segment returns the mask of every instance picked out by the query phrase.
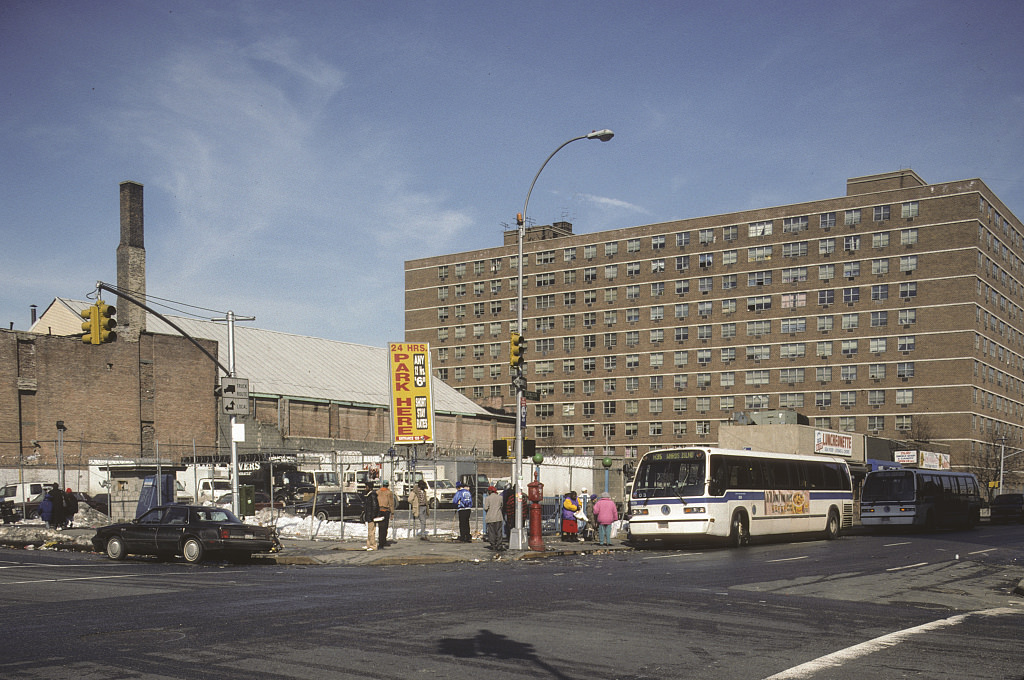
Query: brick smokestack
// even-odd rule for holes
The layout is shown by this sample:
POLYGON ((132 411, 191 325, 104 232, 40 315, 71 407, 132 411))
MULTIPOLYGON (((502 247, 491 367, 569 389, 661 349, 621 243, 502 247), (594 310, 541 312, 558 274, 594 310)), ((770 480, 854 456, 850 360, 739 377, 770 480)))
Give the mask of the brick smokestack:
MULTIPOLYGON (((120 243, 117 249, 117 287, 141 302, 146 303, 146 285, 143 214, 143 185, 130 181, 120 183, 120 243)), ((141 308, 122 299, 116 303, 118 324, 117 329, 118 339, 131 342, 137 342, 140 336, 146 329, 146 312, 141 308)))

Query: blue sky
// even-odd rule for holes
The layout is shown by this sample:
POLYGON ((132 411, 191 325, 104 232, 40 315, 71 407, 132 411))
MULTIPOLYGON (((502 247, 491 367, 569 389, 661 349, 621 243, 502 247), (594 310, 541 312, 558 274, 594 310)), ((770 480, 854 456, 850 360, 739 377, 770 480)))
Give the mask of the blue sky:
POLYGON ((378 346, 404 338, 404 260, 500 245, 540 164, 561 142, 594 129, 614 129, 613 141, 570 144, 547 165, 530 199, 530 217, 539 224, 567 218, 582 233, 843 195, 847 177, 911 167, 929 183, 981 177, 1019 217, 1024 217, 1024 2, 933 2, 432 2, 245 2, 0 0, 0 231, 0 324, 27 329, 30 303, 43 310, 55 296, 85 299, 98 279, 115 283, 119 227, 118 184, 126 179, 144 183, 148 294, 208 309, 256 317, 257 327, 378 346))

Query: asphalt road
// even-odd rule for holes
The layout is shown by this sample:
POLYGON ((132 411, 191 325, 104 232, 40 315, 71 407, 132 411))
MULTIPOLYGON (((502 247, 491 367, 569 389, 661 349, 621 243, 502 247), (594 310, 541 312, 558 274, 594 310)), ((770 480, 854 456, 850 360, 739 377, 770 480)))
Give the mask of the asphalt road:
POLYGON ((850 536, 839 540, 760 544, 737 550, 708 546, 497 563, 393 567, 201 566, 141 560, 114 563, 98 555, 0 550, 0 618, 7 626, 0 650, 0 677, 31 680, 137 678, 219 678, 224 679, 474 677, 501 678, 857 678, 1024 678, 1024 598, 1011 592, 1024 576, 1024 525, 926 535, 850 536))

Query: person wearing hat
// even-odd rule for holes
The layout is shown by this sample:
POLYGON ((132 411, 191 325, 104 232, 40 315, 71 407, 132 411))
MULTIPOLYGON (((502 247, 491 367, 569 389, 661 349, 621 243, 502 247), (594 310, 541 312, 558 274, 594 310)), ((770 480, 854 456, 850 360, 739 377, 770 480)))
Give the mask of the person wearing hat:
POLYGON ((483 506, 485 513, 486 534, 490 550, 501 550, 503 547, 502 536, 503 514, 503 506, 501 498, 495 486, 489 486, 487 495, 485 498, 483 506))
POLYGON ((390 517, 395 506, 395 500, 393 492, 389 489, 389 480, 383 480, 382 485, 377 491, 377 497, 379 509, 379 515, 383 518, 378 522, 379 532, 378 547, 382 549, 388 545, 387 537, 390 517))
POLYGON ((598 545, 611 546, 611 527, 614 522, 618 521, 618 512, 617 507, 608 492, 604 492, 598 500, 593 504, 593 513, 597 523, 598 545))
POLYGON ((457 492, 453 498, 453 503, 457 511, 459 526, 459 542, 471 543, 470 521, 473 505, 473 499, 471 493, 462 481, 456 483, 457 492))

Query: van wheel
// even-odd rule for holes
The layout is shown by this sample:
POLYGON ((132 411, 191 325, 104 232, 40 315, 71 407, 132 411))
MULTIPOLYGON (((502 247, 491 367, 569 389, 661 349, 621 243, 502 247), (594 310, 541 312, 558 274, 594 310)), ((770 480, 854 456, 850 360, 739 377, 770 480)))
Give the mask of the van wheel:
POLYGON ((743 547, 749 545, 750 538, 748 521, 745 513, 740 512, 736 512, 733 516, 731 524, 730 543, 732 547, 743 547))
POLYGON ((124 544, 121 538, 117 536, 113 536, 108 539, 106 546, 106 553, 108 557, 114 560, 124 560, 127 555, 124 544))
POLYGON ((825 531, 827 540, 834 540, 838 538, 840 533, 841 525, 838 511, 834 508, 830 508, 825 531))

